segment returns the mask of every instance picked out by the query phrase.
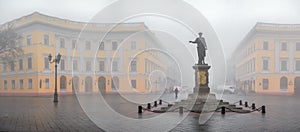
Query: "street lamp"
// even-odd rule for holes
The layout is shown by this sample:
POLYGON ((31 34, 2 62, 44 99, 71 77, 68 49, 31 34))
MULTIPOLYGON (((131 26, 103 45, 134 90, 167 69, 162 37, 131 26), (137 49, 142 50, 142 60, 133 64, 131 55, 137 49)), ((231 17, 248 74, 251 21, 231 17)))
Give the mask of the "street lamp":
POLYGON ((58 103, 58 99, 57 88, 57 64, 59 64, 61 57, 60 53, 58 53, 58 55, 53 59, 52 60, 52 56, 50 53, 48 57, 50 63, 55 63, 55 88, 54 97, 54 101, 52 102, 57 103, 58 103))

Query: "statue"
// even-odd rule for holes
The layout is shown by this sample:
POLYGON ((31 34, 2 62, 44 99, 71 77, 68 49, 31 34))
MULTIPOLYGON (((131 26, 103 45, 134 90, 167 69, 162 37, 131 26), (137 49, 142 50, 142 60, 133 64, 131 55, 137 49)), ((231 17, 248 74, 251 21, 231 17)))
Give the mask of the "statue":
POLYGON ((189 43, 195 43, 197 44, 198 60, 198 64, 205 64, 204 57, 206 56, 206 52, 205 52, 207 49, 206 43, 204 37, 202 37, 202 32, 200 32, 199 35, 198 39, 197 37, 195 41, 189 41, 189 43))

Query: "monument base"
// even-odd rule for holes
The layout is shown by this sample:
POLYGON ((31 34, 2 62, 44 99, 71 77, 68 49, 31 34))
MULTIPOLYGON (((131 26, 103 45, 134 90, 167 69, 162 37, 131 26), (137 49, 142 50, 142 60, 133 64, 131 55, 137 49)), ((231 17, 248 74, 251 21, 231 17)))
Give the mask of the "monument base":
POLYGON ((182 102, 176 102, 174 106, 175 107, 184 107, 194 112, 208 112, 215 111, 217 108, 220 102, 221 101, 217 100, 214 94, 210 94, 210 89, 208 85, 209 82, 208 81, 209 76, 208 71, 210 67, 209 65, 205 64, 197 64, 193 66, 193 68, 195 71, 195 85, 193 93, 188 95, 188 98, 185 100, 180 101, 182 102))
MULTIPOLYGON (((233 109, 241 109, 234 105, 230 105, 228 102, 224 102, 216 99, 216 98, 215 94, 210 94, 210 89, 208 85, 209 81, 208 80, 209 76, 208 71, 210 67, 206 64, 197 64, 192 67, 195 71, 195 85, 193 93, 188 95, 188 97, 186 100, 182 100, 179 102, 175 102, 175 104, 171 107, 176 109, 176 108, 183 107, 193 112, 201 113, 204 112, 212 112, 216 111, 219 107, 224 106, 229 107, 233 109)), ((170 107, 162 107, 161 112, 166 112, 170 107)))

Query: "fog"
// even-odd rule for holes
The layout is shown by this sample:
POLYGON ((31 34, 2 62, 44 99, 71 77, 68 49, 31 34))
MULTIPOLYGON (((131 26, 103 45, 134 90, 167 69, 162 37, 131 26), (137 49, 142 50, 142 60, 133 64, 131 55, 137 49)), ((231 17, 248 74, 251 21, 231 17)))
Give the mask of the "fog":
MULTIPOLYGON (((225 67, 225 61, 232 56, 232 52, 243 38, 257 22, 286 23, 284 24, 300 23, 300 9, 298 8, 300 1, 296 0, 246 0, 242 1, 238 0, 185 0, 185 4, 179 5, 181 0, 158 2, 160 1, 146 1, 124 0, 120 1, 100 0, 85 0, 87 1, 73 0, 60 1, 58 0, 47 0, 43 1, 37 0, 20 1, 16 0, 0 1, 0 23, 2 24, 12 20, 36 11, 44 14, 74 21, 91 22, 120 22, 123 14, 130 13, 130 10, 124 10, 129 9, 147 10, 150 14, 137 17, 133 17, 127 20, 123 20, 123 22, 144 22, 149 29, 155 33, 162 43, 166 51, 175 56, 182 65, 182 69, 188 69, 185 73, 184 77, 191 75, 193 71, 191 67, 197 60, 196 45, 189 44, 188 41, 196 38, 198 32, 203 32, 208 44, 208 54, 205 60, 214 67, 209 71, 218 73, 209 77, 218 76, 220 81, 224 81, 225 67), (167 17, 157 16, 153 16, 150 8, 156 5, 162 7, 159 11, 167 13, 171 13, 167 17), (108 9, 109 5, 115 2, 119 2, 118 8, 108 9), (178 19, 173 19, 173 15, 178 15, 178 19), (169 34, 165 36, 162 34, 169 34), (213 58, 219 58, 214 60, 213 58), (220 55, 215 55, 217 53, 220 55)), ((191 84, 191 82, 187 82, 182 85, 191 84)), ((134 10, 131 12, 139 12, 134 10)))
MULTIPOLYGON (((159 58, 163 63, 167 65, 165 71, 154 70, 150 74, 149 79, 155 92, 160 85, 157 85, 157 78, 165 78, 167 72, 180 73, 173 76, 176 79, 180 79, 181 86, 186 87, 191 91, 194 86, 194 71, 192 67, 198 60, 196 45, 188 43, 198 38, 198 32, 202 32, 207 44, 207 54, 205 60, 211 67, 209 71, 209 81, 211 89, 215 85, 224 84, 228 73, 227 68, 230 58, 234 56, 233 52, 239 43, 254 26, 257 22, 291 24, 300 24, 300 1, 298 0, 226 0, 178 0, 117 0, 113 1, 109 0, 88 0, 84 1, 78 0, 46 0, 42 1, 38 0, 29 0, 25 1, 13 0, 0 2, 0 25, 29 14, 36 12, 43 14, 73 21, 99 23, 123 23, 144 22, 147 28, 142 31, 134 32, 133 35, 126 31, 125 37, 120 39, 122 45, 128 38, 146 34, 155 37, 159 43, 157 47, 152 46, 147 49, 138 49, 134 56, 130 56, 131 59, 136 58, 144 53, 160 54, 159 58)), ((153 128, 152 131, 166 131, 175 127, 178 123, 182 121, 184 116, 171 116, 168 118, 163 114, 154 118, 139 120, 132 120, 118 113, 109 107, 105 107, 107 104, 102 96, 98 97, 94 100, 99 102, 91 102, 90 98, 80 97, 79 95, 78 100, 84 110, 95 124, 111 131, 122 130, 133 124, 134 131, 138 131, 146 127, 153 128), (113 120, 102 120, 108 118, 113 120), (99 112, 97 116, 95 111, 99 112)), ((128 94, 120 95, 132 103, 145 104, 150 101, 150 98, 137 98, 128 94)), ((101 39, 110 36, 111 29, 104 29, 106 32, 101 31, 102 37, 101 39)), ((155 93, 155 98, 151 97, 151 103, 157 99, 166 91, 160 91, 160 94, 155 93)), ((89 35, 89 31, 83 29, 80 34, 78 40, 85 35, 89 35)), ((233 74, 235 69, 232 68, 229 74, 233 74)), ((167 84, 166 80, 162 79, 162 84, 167 84)), ((145 40, 145 45, 152 42, 145 40)), ((117 55, 122 57, 122 52, 117 55)), ((126 24, 128 27, 133 25, 126 24)), ((114 56, 112 59, 119 58, 114 56)), ((81 51, 85 50, 82 47, 81 51)))
MULTIPOLYGON (((257 22, 264 22, 285 23, 289 24, 296 23, 300 23, 300 8, 299 10, 300 1, 296 0, 242 0, 244 1, 236 0, 183 0, 199 10, 205 16, 216 32, 221 42, 224 46, 224 51, 226 56, 231 56, 232 51, 241 40, 254 25, 257 22)), ((35 0, 20 1, 18 0, 0 1, 0 24, 10 21, 14 19, 31 13, 37 11, 40 13, 76 21, 88 21, 103 8, 113 1, 108 0, 87 0, 83 1, 79 0, 67 0, 63 1, 57 0, 43 0, 45 1, 35 0)))

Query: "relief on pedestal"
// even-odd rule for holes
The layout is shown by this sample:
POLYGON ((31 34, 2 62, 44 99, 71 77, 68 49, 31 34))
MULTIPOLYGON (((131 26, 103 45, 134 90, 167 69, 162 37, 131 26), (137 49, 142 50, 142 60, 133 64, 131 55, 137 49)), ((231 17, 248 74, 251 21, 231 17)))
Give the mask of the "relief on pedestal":
POLYGON ((202 85, 206 85, 207 81, 207 76, 205 71, 198 71, 198 84, 202 85))

